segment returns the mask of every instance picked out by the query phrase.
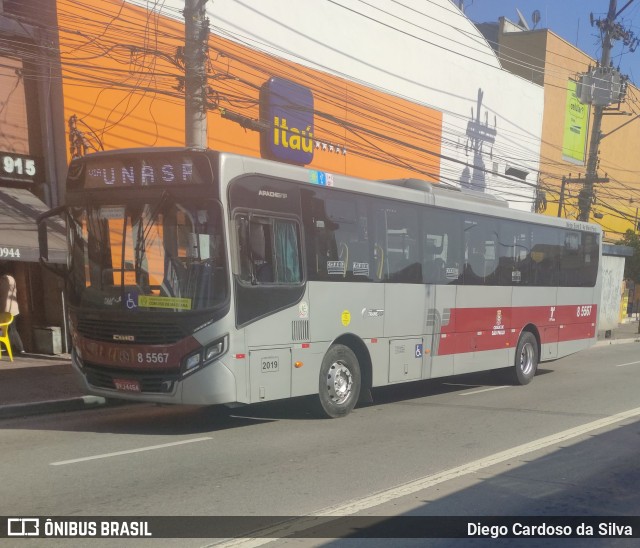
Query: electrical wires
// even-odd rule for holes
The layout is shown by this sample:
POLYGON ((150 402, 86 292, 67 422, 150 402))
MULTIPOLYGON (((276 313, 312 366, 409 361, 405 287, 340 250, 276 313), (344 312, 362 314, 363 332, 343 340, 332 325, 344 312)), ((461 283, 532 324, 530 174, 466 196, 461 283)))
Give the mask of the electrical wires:
MULTIPOLYGON (((525 207, 547 208, 550 213, 559 201, 560 180, 569 168, 555 140, 540 143, 540 128, 518 122, 516 116, 506 120, 501 108, 488 109, 483 102, 470 101, 471 114, 448 106, 435 74, 433 84, 421 74, 406 73, 407 66, 386 68, 388 81, 401 81, 404 89, 424 89, 422 101, 376 81, 360 79, 322 63, 324 57, 307 46, 303 55, 293 42, 278 42, 274 36, 247 31, 218 17, 218 2, 208 2, 213 34, 209 41, 209 102, 215 129, 231 127, 220 114, 262 123, 259 105, 260 85, 273 75, 291 79, 312 90, 314 98, 314 140, 348 150, 339 160, 344 167, 358 159, 458 187, 464 172, 486 180, 489 190, 525 207), (495 130, 497 138, 483 142, 473 139, 473 123, 495 130), (529 174, 523 179, 504 174, 506 165, 529 174)), ((41 0, 42 10, 56 10, 61 51, 22 47, 21 53, 29 66, 58 54, 62 64, 67 116, 75 114, 91 147, 152 146, 159 144, 181 144, 183 136, 184 67, 180 49, 185 39, 179 0, 59 0, 55 3, 41 0)), ((442 0, 426 0, 421 4, 407 0, 325 0, 326 10, 336 17, 336 32, 348 31, 340 26, 340 12, 359 28, 375 29, 397 40, 386 47, 419 43, 437 56, 458 60, 456 67, 477 64, 490 80, 506 73, 500 64, 543 83, 547 92, 566 95, 566 82, 589 63, 588 57, 578 60, 558 54, 541 59, 500 44, 500 63, 490 45, 452 5, 442 0)), ((615 183, 598 189, 597 206, 627 221, 630 199, 640 201, 640 192, 634 185, 635 170, 625 171, 626 161, 613 162, 603 155, 601 169, 617 175, 615 183)), ((315 36, 295 35, 324 52, 343 56, 360 65, 371 59, 357 56, 352 50, 337 51, 330 40, 321 43, 315 36)), ((237 0, 232 4, 265 19, 271 15, 258 3, 237 0)), ((0 35, 0 48, 17 48, 19 41, 0 35)), ((626 106, 633 112, 640 110, 635 93, 630 93, 626 106)), ((247 150, 258 142, 258 134, 246 135, 247 150)), ((375 42, 372 38, 353 35, 353 44, 375 42)), ((218 142, 237 143, 237 136, 220 135, 218 142)), ((565 204, 577 200, 573 189, 566 189, 565 204)), ((328 165, 338 165, 338 155, 334 155, 328 165)), ((278 28, 275 18, 265 28, 278 28)), ((330 158, 320 148, 318 158, 330 158)), ((465 88, 459 98, 470 95, 465 88)), ((297 30, 283 27, 283 33, 297 30)), ((30 77, 43 78, 36 71, 30 77)))

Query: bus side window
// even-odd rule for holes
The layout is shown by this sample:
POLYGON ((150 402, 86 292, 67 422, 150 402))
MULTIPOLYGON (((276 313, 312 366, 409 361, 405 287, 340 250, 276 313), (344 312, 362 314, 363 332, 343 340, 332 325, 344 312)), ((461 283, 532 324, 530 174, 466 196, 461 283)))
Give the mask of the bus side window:
POLYGON ((272 255, 268 250, 269 239, 267 234, 268 230, 268 225, 260 223, 250 223, 249 236, 250 253, 253 278, 257 283, 274 282, 272 255))
POLYGON ((594 286, 597 275, 598 253, 598 240, 596 235, 580 232, 574 232, 566 231, 565 236, 561 259, 561 269, 562 277, 560 281, 561 285, 567 286, 571 285, 583 287, 594 286))
POLYGON ((467 257, 465 265, 465 283, 472 284, 483 284, 485 276, 485 252, 484 243, 480 241, 473 242, 470 242, 467 248, 467 257))
MULTIPOLYGON (((438 236, 427 235, 424 244, 424 253, 423 257, 425 278, 425 283, 444 283, 446 279, 446 271, 445 262, 442 256, 442 245, 437 246, 434 239, 438 236)), ((439 237, 441 242, 444 242, 444 238, 441 234, 439 237)))
POLYGON ((322 225, 321 233, 326 242, 326 256, 320 266, 328 279, 338 280, 357 275, 353 268, 354 263, 358 265, 360 252, 360 239, 358 235, 359 224, 359 217, 357 203, 351 199, 339 199, 327 197, 324 201, 324 210, 321 217, 317 222, 318 227, 322 225))
POLYGON ((546 287, 554 286, 558 283, 561 249, 560 243, 558 240, 558 233, 548 227, 534 226, 532 232, 532 237, 530 259, 530 285, 546 287))
POLYGON ((453 284, 461 283, 462 279, 463 244, 460 217, 448 211, 429 207, 422 212, 421 226, 422 236, 424 279, 424 283, 453 284))
POLYGON ((505 220, 501 220, 499 227, 498 256, 498 268, 496 274, 496 284, 508 286, 512 284, 516 286, 521 285, 528 285, 530 277, 530 260, 527 260, 530 254, 530 230, 523 224, 505 220))
POLYGON ((275 267, 275 281, 279 283, 299 283, 301 279, 300 246, 297 225, 294 221, 280 219, 275 219, 273 224, 274 236, 274 251, 271 258, 272 263, 275 267))
POLYGON ((346 244, 337 233, 338 225, 325 218, 316 219, 313 233, 316 252, 315 260, 317 272, 321 279, 330 279, 336 276, 344 277, 346 274, 346 262, 348 259, 348 248, 346 244))
POLYGON ((239 277, 242 282, 251 283, 252 277, 251 254, 249 240, 249 220, 247 215, 243 214, 244 215, 237 215, 235 220, 238 250, 238 259, 239 277))
POLYGON ((475 220, 465 220, 465 251, 464 284, 471 285, 484 284, 485 268, 485 251, 484 236, 482 226, 475 220))
POLYGON ((300 242, 298 224, 292 220, 263 216, 249 216, 243 214, 236 217, 236 228, 238 236, 239 275, 241 280, 252 285, 263 284, 271 284, 300 283, 302 279, 302 270, 300 256, 300 242))
POLYGON ((382 268, 380 262, 383 255, 372 242, 369 224, 369 200, 363 197, 356 200, 348 193, 335 193, 322 188, 312 190, 306 189, 301 191, 308 274, 311 280, 338 281, 370 281, 379 279, 382 268))
POLYGON ((599 250, 599 240, 597 234, 582 234, 583 254, 583 264, 584 266, 581 271, 581 285, 585 287, 591 287, 595 285, 597 277, 599 257, 598 248, 599 250))
POLYGON ((464 221, 465 241, 465 258, 464 283, 472 285, 491 285, 497 283, 498 251, 498 232, 495 220, 479 216, 470 216, 464 221))
POLYGON ((419 211, 416 206, 404 204, 381 204, 383 207, 377 207, 374 216, 377 226, 377 237, 385 242, 384 253, 385 280, 389 282, 402 283, 423 283, 423 267, 422 252, 420 245, 418 215, 419 211))

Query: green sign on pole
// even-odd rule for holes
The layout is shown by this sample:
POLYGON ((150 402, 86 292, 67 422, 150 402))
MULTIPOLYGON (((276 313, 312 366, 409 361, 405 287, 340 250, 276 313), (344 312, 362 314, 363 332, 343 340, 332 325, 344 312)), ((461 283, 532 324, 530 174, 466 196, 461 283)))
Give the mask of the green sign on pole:
POLYGON ((586 150, 589 115, 589 106, 581 103, 576 96, 576 82, 569 79, 567 89, 565 118, 563 135, 562 154, 564 160, 577 164, 584 165, 586 158, 586 150))

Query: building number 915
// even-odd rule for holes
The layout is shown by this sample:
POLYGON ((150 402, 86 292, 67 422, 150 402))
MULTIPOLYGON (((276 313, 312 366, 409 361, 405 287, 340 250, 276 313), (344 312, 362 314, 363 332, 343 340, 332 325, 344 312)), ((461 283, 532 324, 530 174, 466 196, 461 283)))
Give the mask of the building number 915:
POLYGON ((15 157, 4 155, 2 158, 2 169, 7 174, 12 174, 32 176, 36 175, 36 167, 35 160, 19 157, 15 157))

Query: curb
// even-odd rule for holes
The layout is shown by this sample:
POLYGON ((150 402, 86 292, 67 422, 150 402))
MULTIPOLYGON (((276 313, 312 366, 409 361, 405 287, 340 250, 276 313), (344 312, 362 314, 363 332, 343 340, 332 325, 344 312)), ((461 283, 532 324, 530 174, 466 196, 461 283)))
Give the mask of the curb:
POLYGON ((0 419, 21 417, 26 416, 41 414, 72 411, 95 408, 104 406, 108 402, 105 398, 97 396, 82 396, 68 399, 6 405, 0 406, 0 419))
MULTIPOLYGON (((31 359, 35 359, 39 361, 50 361, 71 362, 71 358, 70 354, 42 354, 27 352, 19 353, 18 357, 22 359, 22 358, 31 359)), ((14 352, 14 358, 16 355, 14 352)))
POLYGON ((605 346, 620 344, 629 343, 636 343, 640 342, 640 334, 637 338, 614 339, 609 339, 601 340, 595 343, 594 347, 598 347, 605 346))

